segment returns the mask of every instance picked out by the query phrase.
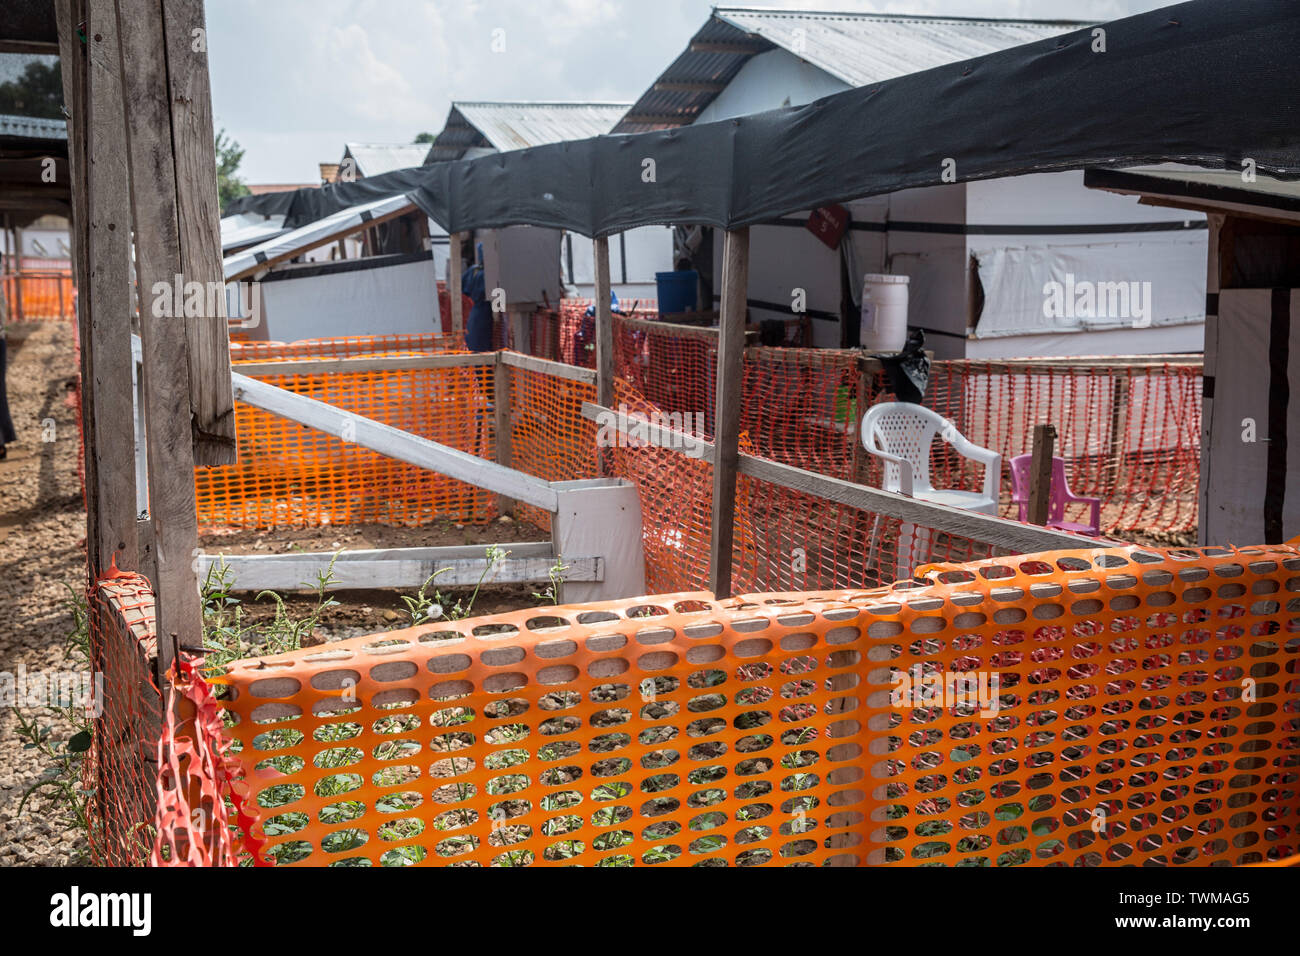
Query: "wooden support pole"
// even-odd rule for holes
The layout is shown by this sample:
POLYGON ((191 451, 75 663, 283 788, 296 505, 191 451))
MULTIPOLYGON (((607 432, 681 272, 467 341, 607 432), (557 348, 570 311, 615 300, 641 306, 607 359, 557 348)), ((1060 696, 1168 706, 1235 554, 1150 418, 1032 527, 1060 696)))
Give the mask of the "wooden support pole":
POLYGON ((595 302, 596 318, 595 329, 597 388, 597 403, 607 407, 613 407, 614 385, 613 326, 612 322, 609 248, 607 236, 594 239, 593 249, 595 261, 595 302))
POLYGON ((14 300, 13 307, 15 317, 21 322, 25 317, 25 313, 23 297, 23 275, 22 230, 14 227, 12 231, 15 269, 16 275, 14 283, 14 300))
POLYGON ((69 143, 69 171, 72 210, 70 239, 73 278, 79 293, 76 300, 78 335, 80 344, 81 406, 85 494, 87 510, 86 549, 89 557, 87 571, 89 582, 93 585, 99 547, 97 512, 98 467, 95 452, 95 443, 92 380, 92 354, 89 348, 88 205, 86 194, 86 46, 77 33, 84 16, 84 0, 55 0, 55 10, 59 36, 61 71, 65 105, 70 114, 67 124, 69 143))
POLYGON ((1051 424, 1039 424, 1034 426, 1033 435, 1028 515, 1029 523, 1044 525, 1048 522, 1054 452, 1057 434, 1055 426, 1051 424))
POLYGON ((116 12, 112 0, 85 0, 87 61, 86 132, 87 171, 85 189, 88 205, 88 338, 81 347, 91 353, 91 376, 82 386, 93 391, 92 420, 82 424, 95 437, 87 439, 87 462, 93 454, 96 460, 96 489, 94 514, 88 517, 98 525, 98 554, 90 554, 92 576, 100 575, 115 558, 119 569, 138 569, 134 445, 134 401, 132 388, 130 250, 131 215, 128 191, 123 188, 129 177, 122 120, 124 110, 116 12))
MULTIPOLYGON (((143 403, 146 428, 149 528, 153 549, 145 562, 156 596, 159 679, 163 679, 171 666, 176 646, 198 652, 202 646, 202 621, 196 562, 197 530, 194 477, 195 456, 190 409, 190 355, 184 326, 203 319, 157 316, 151 305, 156 284, 170 290, 182 269, 179 239, 179 203, 166 61, 157 54, 164 46, 163 16, 159 0, 115 0, 122 29, 120 53, 125 90, 125 125, 130 171, 130 195, 133 214, 143 362, 143 403)), ((183 296, 183 290, 172 290, 171 296, 183 296)))
POLYGON ((732 568, 739 427, 741 402, 749 255, 749 229, 727 231, 725 239, 715 398, 715 448, 710 560, 710 584, 716 600, 732 597, 732 568))
MULTIPOLYGON (((220 237, 212 113, 203 0, 161 0, 165 47, 156 49, 155 56, 165 56, 171 114, 170 130, 174 151, 181 276, 188 282, 199 282, 205 290, 224 282, 220 237)), ((216 314, 185 318, 184 331, 189 357, 189 399, 195 463, 202 466, 232 464, 237 458, 225 296, 216 296, 216 314)))
MULTIPOLYGON (((614 402, 614 379, 613 326, 611 302, 609 247, 608 237, 597 237, 593 242, 595 281, 594 297, 595 313, 595 362, 597 403, 605 407, 612 407, 614 402)), ((609 448, 598 448, 597 453, 598 474, 608 477, 613 474, 613 455, 609 448)))
MULTIPOLYGON (((511 367, 499 359, 503 353, 497 352, 497 361, 494 371, 494 388, 493 392, 496 458, 497 463, 507 468, 512 467, 512 452, 513 418, 511 410, 511 367)), ((516 501, 503 493, 497 497, 498 510, 503 516, 513 512, 516 501)))
POLYGON ((451 315, 451 332, 452 336, 463 340, 465 325, 463 303, 462 274, 464 270, 462 251, 463 233, 456 232, 450 235, 449 247, 450 251, 448 285, 448 290, 451 315))

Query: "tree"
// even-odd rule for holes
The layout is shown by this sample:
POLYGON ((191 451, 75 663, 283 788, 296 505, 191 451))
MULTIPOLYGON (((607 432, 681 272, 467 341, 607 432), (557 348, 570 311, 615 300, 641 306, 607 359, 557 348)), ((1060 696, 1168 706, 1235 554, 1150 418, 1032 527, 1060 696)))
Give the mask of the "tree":
POLYGON ((414 144, 431 144, 434 142, 435 138, 434 134, 427 132, 421 132, 414 138, 414 144))
POLYGON ((236 175, 245 151, 239 144, 227 135, 223 127, 217 133, 215 139, 216 160, 219 202, 223 208, 231 201, 241 196, 248 195, 250 191, 243 181, 236 175))
POLYGON ((59 61, 48 64, 38 59, 28 63, 20 78, 0 84, 0 114, 5 114, 54 119, 63 119, 63 91, 59 61))

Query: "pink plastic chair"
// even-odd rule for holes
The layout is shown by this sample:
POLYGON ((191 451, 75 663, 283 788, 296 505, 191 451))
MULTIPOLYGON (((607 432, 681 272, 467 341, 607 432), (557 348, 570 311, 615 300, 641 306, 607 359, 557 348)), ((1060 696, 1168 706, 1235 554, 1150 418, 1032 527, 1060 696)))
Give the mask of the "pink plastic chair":
MULTIPOLYGON (((1077 533, 1095 536, 1100 536, 1100 499, 1095 497, 1076 496, 1070 490, 1066 476, 1064 458, 1054 456, 1052 460, 1052 474, 1046 527, 1077 533), (1064 516, 1066 504, 1089 504, 1091 508, 1091 522, 1087 524, 1065 521, 1064 516)), ((1013 502, 1019 506, 1019 520, 1027 522, 1031 479, 1032 454, 1023 454, 1010 459, 1010 465, 1013 493, 1013 502)))

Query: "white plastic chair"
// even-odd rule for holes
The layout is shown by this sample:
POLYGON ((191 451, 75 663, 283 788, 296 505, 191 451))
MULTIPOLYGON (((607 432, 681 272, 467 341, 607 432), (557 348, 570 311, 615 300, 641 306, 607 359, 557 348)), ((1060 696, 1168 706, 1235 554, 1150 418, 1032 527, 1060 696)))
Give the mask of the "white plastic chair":
MULTIPOLYGON (((997 515, 1001 472, 1001 455, 967 440, 949 420, 929 409, 912 403, 881 403, 871 407, 862 419, 861 436, 867 452, 883 461, 883 489, 937 504, 997 515), (978 492, 933 488, 930 475, 931 447, 936 436, 951 446, 960 456, 984 464, 983 489, 978 492)), ((897 559, 897 579, 910 578, 913 568, 926 560, 929 552, 930 529, 904 523, 900 530, 897 559)), ((875 553, 880 520, 877 516, 872 536, 872 561, 875 553)))

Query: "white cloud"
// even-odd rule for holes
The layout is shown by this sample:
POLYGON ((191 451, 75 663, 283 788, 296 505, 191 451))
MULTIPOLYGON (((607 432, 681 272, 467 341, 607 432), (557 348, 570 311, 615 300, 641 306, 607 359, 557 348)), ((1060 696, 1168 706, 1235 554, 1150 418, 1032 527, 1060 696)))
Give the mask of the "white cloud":
MULTIPOLYGON (((242 172, 250 182, 314 182, 319 161, 338 161, 346 141, 410 142, 418 132, 441 130, 451 99, 634 100, 679 53, 709 15, 711 0, 214 0, 208 4, 210 62, 216 119, 246 150, 242 172), (506 53, 493 54, 491 45, 494 29, 505 30, 506 53)), ((1160 0, 766 0, 776 6, 950 15, 1107 20, 1164 5, 1160 0)))

